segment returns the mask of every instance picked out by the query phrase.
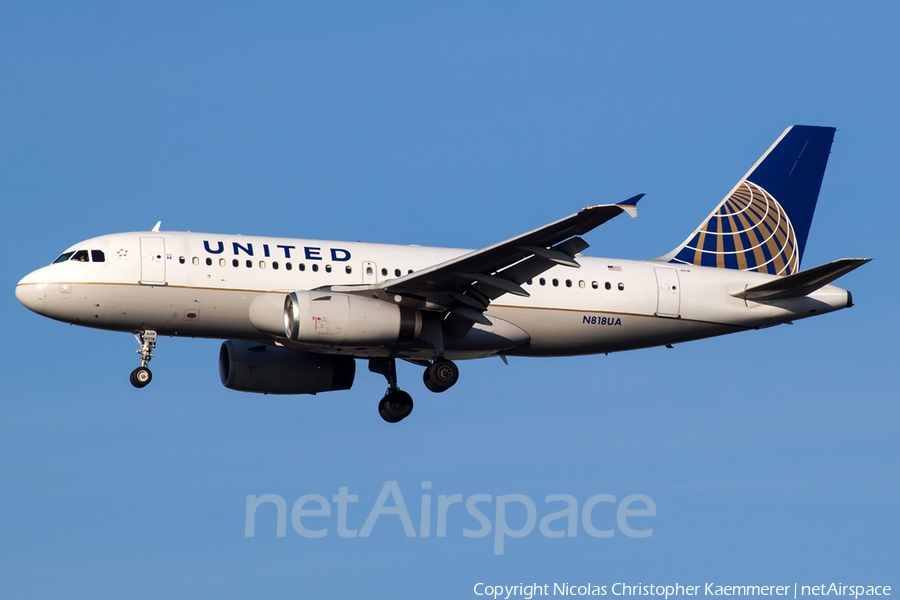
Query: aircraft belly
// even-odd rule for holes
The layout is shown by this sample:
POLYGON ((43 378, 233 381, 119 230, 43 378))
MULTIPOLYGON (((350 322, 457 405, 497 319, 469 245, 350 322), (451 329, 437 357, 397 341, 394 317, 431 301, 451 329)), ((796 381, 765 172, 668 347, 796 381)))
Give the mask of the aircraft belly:
POLYGON ((739 329, 729 325, 624 313, 518 308, 507 308, 497 314, 524 329, 530 336, 530 343, 525 346, 508 351, 509 355, 550 356, 559 356, 613 352, 664 345, 730 333, 739 329))
POLYGON ((529 334, 517 326, 501 318, 491 315, 492 325, 474 324, 464 337, 459 338, 452 334, 444 334, 444 347, 448 352, 472 352, 481 353, 486 351, 491 354, 497 351, 518 347, 528 343, 530 339, 529 334))

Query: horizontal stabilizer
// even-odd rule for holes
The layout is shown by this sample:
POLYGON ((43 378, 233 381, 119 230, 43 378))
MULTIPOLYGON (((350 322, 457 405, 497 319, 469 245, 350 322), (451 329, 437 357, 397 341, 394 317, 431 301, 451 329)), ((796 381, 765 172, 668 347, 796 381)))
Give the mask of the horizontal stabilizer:
POLYGON ((847 258, 838 260, 818 266, 731 294, 732 296, 743 299, 755 301, 763 301, 805 296, 859 267, 872 259, 847 258))

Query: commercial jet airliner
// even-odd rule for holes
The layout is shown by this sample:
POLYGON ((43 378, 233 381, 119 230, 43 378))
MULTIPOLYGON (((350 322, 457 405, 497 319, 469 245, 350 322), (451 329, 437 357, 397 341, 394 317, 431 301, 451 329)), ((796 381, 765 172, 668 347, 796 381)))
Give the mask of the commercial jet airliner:
POLYGON ((131 383, 140 389, 151 381, 150 363, 159 335, 225 339, 219 354, 220 377, 227 389, 276 394, 310 394, 351 388, 357 360, 367 360, 369 370, 384 375, 389 386, 379 405, 380 416, 392 424, 406 418, 413 408, 412 398, 398 387, 395 362, 398 358, 422 366, 425 387, 441 393, 455 384, 460 373, 454 360, 514 356, 566 356, 614 352, 672 344, 787 323, 853 306, 850 292, 828 284, 870 260, 846 258, 805 270, 799 270, 835 130, 827 127, 796 126, 787 129, 686 240, 670 253, 652 260, 628 260, 582 256, 588 245, 581 236, 623 212, 635 217, 640 194, 617 204, 598 205, 486 248, 475 250, 184 232, 153 231, 104 235, 72 245, 51 264, 26 275, 15 288, 18 300, 35 313, 70 324, 133 333, 140 344, 140 366, 131 373, 131 383))

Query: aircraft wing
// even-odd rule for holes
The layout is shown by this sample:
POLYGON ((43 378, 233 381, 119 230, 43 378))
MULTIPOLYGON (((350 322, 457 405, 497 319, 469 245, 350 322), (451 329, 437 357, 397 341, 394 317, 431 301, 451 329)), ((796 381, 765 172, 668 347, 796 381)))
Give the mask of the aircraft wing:
POLYGON ((589 246, 580 236, 625 211, 636 218, 636 204, 645 194, 640 194, 618 204, 592 206, 557 221, 507 240, 453 259, 380 284, 376 287, 390 294, 416 297, 436 306, 449 309, 452 315, 468 322, 468 328, 474 322, 491 324, 482 314, 492 300, 506 293, 528 297, 528 294, 520 285, 558 264, 576 268, 580 266, 574 256, 589 246))

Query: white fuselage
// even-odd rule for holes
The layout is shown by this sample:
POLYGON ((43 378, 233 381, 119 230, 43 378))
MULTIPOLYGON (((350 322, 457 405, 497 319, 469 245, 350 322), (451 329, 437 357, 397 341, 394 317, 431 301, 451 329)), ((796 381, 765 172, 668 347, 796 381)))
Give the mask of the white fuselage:
MULTIPOLYGON (((256 328, 250 318, 250 305, 261 295, 341 285, 377 284, 451 259, 469 251, 459 249, 179 232, 139 232, 100 236, 72 246, 68 251, 101 251, 104 261, 63 261, 37 270, 20 280, 16 294, 27 308, 53 319, 94 328, 134 332, 152 328, 161 335, 273 341, 275 337, 256 328)), ((515 348, 447 347, 449 358, 472 358, 496 354, 550 356, 602 353, 669 344, 775 325, 844 308, 850 304, 849 293, 830 284, 805 297, 757 303, 733 297, 731 293, 777 278, 772 275, 646 260, 640 261, 577 256, 581 268, 556 266, 522 286, 531 297, 504 295, 491 303, 485 315, 490 320, 510 323, 528 334, 524 343, 515 348)), ((392 352, 382 347, 353 352, 354 356, 386 356, 392 352)), ((347 350, 339 348, 322 348, 324 352, 347 350)))

